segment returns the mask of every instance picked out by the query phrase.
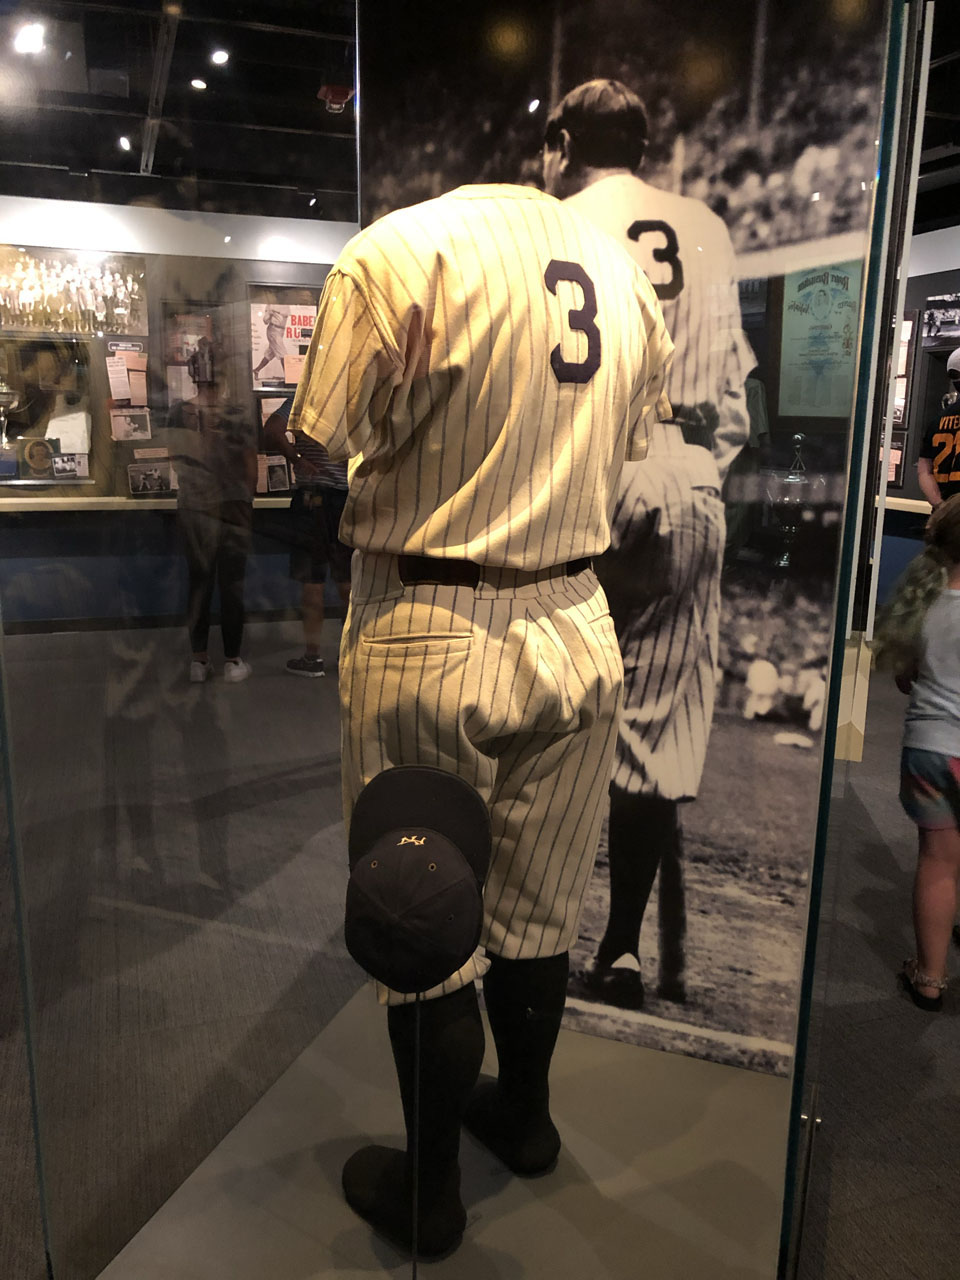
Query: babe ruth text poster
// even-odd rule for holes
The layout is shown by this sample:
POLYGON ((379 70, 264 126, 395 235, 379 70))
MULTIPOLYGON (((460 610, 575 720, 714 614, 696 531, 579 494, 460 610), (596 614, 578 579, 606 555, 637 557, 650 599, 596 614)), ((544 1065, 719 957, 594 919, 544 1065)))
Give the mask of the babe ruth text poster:
POLYGON ((305 355, 312 335, 317 313, 316 306, 296 305, 292 306, 269 303, 252 303, 250 307, 253 387, 287 386, 287 373, 297 364, 295 359, 305 355))
POLYGON ((779 413, 784 416, 840 418, 848 416, 852 408, 856 369, 862 263, 858 260, 833 265, 818 270, 792 272, 785 277, 781 342, 779 413))
POLYGON ((507 182, 541 186, 614 235, 653 282, 677 352, 667 389, 678 422, 652 440, 648 460, 625 473, 618 504, 619 542, 634 559, 600 563, 628 676, 610 805, 571 963, 567 1024, 588 1033, 787 1075, 793 1058, 822 758, 822 737, 859 315, 857 309, 874 189, 885 52, 883 0, 824 5, 818 0, 732 0, 714 7, 691 0, 566 0, 498 6, 452 6, 445 0, 385 6, 361 2, 359 52, 364 98, 360 182, 362 223, 468 182, 507 182), (397 67, 412 91, 397 97, 397 67))

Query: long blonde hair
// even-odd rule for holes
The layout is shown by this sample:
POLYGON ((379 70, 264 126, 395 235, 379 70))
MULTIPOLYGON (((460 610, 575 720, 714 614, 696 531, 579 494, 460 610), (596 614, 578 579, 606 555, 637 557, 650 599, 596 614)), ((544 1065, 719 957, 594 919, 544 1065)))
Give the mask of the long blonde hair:
POLYGON ((960 493, 944 501, 933 511, 925 527, 925 550, 909 564, 895 585, 892 596, 879 612, 872 649, 874 662, 878 667, 898 673, 912 671, 921 656, 922 630, 927 612, 946 586, 950 569, 960 562, 960 493))

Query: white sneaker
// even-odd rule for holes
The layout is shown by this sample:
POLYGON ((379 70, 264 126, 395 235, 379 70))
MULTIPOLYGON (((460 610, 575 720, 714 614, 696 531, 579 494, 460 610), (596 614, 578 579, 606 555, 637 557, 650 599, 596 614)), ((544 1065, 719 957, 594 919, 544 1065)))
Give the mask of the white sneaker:
POLYGON ((242 659, 230 660, 225 662, 223 674, 224 681, 230 683, 238 683, 247 679, 252 673, 252 667, 242 659))
POLYGON ((207 661, 201 661, 195 660, 190 662, 189 675, 189 681, 192 683, 201 683, 205 682, 212 672, 211 664, 207 661))

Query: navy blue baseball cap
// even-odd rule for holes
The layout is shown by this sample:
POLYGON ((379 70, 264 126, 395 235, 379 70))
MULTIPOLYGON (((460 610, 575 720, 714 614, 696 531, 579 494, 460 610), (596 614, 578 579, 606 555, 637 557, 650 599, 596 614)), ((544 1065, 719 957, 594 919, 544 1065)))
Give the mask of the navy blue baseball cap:
POLYGON ((428 766, 398 766, 376 775, 358 796, 351 817, 348 850, 351 873, 346 897, 345 934, 348 951, 367 973, 395 991, 407 994, 426 991, 442 983, 466 963, 478 946, 483 924, 483 885, 491 855, 491 829, 488 808, 473 786, 454 774, 428 766))

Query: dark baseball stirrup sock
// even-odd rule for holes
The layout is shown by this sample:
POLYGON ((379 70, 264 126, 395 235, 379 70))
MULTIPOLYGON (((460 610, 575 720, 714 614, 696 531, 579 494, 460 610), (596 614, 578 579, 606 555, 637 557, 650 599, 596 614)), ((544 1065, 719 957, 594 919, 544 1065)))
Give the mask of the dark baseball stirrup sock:
POLYGON ((658 993, 662 998, 683 1004, 687 998, 685 978, 686 907, 682 852, 682 828, 677 822, 673 845, 664 851, 660 866, 658 904, 658 915, 660 960, 658 993))
POLYGON ((657 872, 665 853, 674 848, 677 838, 677 805, 675 801, 649 796, 633 795, 611 788, 608 833, 608 849, 610 884, 608 923, 597 953, 596 964, 601 970, 626 953, 637 955, 641 926, 657 872))
MULTIPOLYGON (((419 1171, 418 1252, 425 1257, 444 1256, 459 1245, 467 1219, 460 1196, 459 1143, 463 1110, 477 1080, 484 1051, 484 1037, 475 985, 471 984, 446 996, 420 1002, 419 1171)), ((407 1135, 407 1151, 371 1145, 355 1153, 343 1167, 342 1182, 347 1202, 379 1232, 407 1251, 412 1244, 412 1186, 417 1005, 410 1004, 388 1008, 388 1026, 403 1106, 407 1135)))
POLYGON ((515 1173, 529 1176, 549 1171, 556 1162, 561 1140, 549 1112, 549 1070, 563 1014, 570 960, 566 952, 554 957, 513 961, 494 956, 484 982, 485 1003, 498 1055, 498 1079, 479 1086, 470 1102, 464 1122, 469 1131, 515 1173))

